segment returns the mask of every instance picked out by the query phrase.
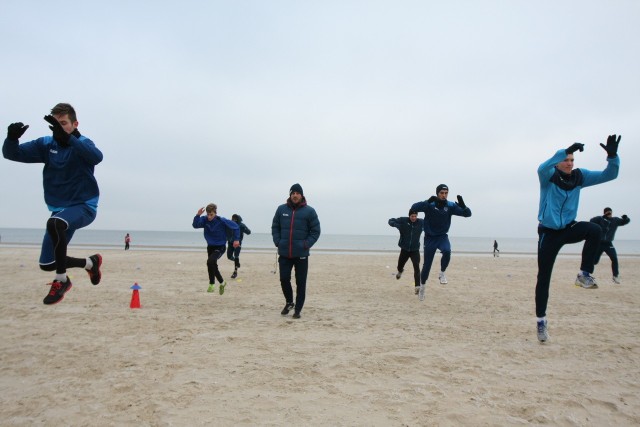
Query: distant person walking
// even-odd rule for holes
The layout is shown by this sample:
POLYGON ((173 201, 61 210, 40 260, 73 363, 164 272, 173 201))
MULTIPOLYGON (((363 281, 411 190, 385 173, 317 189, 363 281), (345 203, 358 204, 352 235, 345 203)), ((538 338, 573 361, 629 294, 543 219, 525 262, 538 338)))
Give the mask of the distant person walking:
POLYGON ((493 247, 493 256, 495 257, 499 257, 499 252, 497 240, 494 240, 493 247))
POLYGON ((626 215, 622 215, 622 218, 612 216, 612 208, 606 207, 603 215, 592 218, 590 221, 599 225, 602 230, 601 238, 594 264, 597 265, 599 262, 603 252, 607 254, 611 261, 612 273, 613 273, 612 280, 615 284, 620 284, 619 267, 616 248, 614 247, 613 242, 618 226, 624 226, 630 223, 630 218, 626 215))
POLYGON ((209 279, 209 284, 207 292, 214 292, 216 278, 219 283, 219 294, 223 295, 225 290, 226 284, 220 272, 217 261, 225 253, 227 238, 227 230, 231 230, 233 234, 233 246, 238 248, 240 239, 239 227, 235 222, 217 215, 217 204, 211 203, 204 207, 199 208, 193 220, 192 225, 194 229, 204 228, 204 237, 207 243, 207 267, 209 279), (206 215, 201 215, 206 211, 206 215))
POLYGON ((129 233, 127 233, 124 239, 125 245, 125 250, 129 250, 130 246, 131 238, 129 233))
POLYGON ((449 264, 451 256, 451 245, 447 234, 451 224, 451 216, 471 217, 471 211, 464 202, 463 198, 458 194, 456 203, 447 200, 449 191, 448 186, 444 184, 439 184, 436 189, 436 196, 431 196, 428 200, 420 202, 414 203, 411 208, 412 211, 421 212, 425 212, 424 225, 424 261, 421 274, 421 283, 419 289, 419 300, 423 301, 425 297, 425 289, 429 274, 434 258, 436 250, 440 250, 442 254, 439 278, 439 283, 445 285, 449 282, 444 274, 449 264))
POLYGON ((607 167, 602 171, 592 171, 580 168, 574 169, 574 152, 584 150, 584 143, 575 143, 566 149, 560 149, 552 157, 541 164, 537 170, 540 186, 540 196, 538 218, 538 270, 535 294, 535 301, 537 321, 537 334, 539 342, 544 342, 549 339, 546 313, 552 269, 559 251, 564 245, 585 241, 582 253, 580 271, 574 284, 587 289, 597 289, 597 283, 591 275, 594 270, 594 262, 600 241, 601 230, 598 225, 587 221, 576 221, 581 189, 613 180, 618 176, 620 161, 617 151, 620 138, 610 134, 605 145, 600 143, 607 153, 607 167))
POLYGON ((244 224, 241 216, 237 214, 233 214, 232 219, 239 227, 240 234, 239 235, 239 243, 241 244, 234 248, 232 240, 233 238, 232 233, 228 233, 227 237, 229 245, 227 249, 227 258, 232 261, 234 261, 234 271, 230 278, 235 279, 237 276, 237 272, 240 267, 240 262, 239 257, 244 234, 249 235, 251 234, 251 230, 244 224))
POLYGON ((52 136, 44 136, 34 140, 20 144, 19 139, 27 130, 29 126, 19 122, 10 124, 2 151, 5 158, 13 161, 25 163, 43 163, 43 180, 44 198, 51 215, 47 221, 39 262, 40 268, 45 271, 55 271, 55 276, 42 303, 49 305, 59 303, 73 286, 67 274, 67 268, 83 268, 87 271, 92 285, 98 285, 101 280, 102 255, 97 254, 84 258, 72 258, 67 255, 68 245, 76 231, 91 224, 96 217, 99 197, 99 188, 94 175, 94 167, 103 160, 103 154, 90 139, 80 134, 75 110, 70 104, 60 103, 51 108, 51 114, 44 117, 52 132, 52 136))
POLYGON ((400 279, 406 263, 410 258, 412 263, 414 272, 414 278, 415 294, 419 294, 420 278, 420 238, 424 225, 424 219, 419 219, 416 211, 410 209, 408 217, 391 218, 387 221, 389 225, 398 229, 400 233, 400 237, 398 245, 401 249, 397 264, 397 270, 396 279, 400 279))
POLYGON ((278 207, 273 218, 271 227, 273 241, 278 250, 278 260, 281 288, 286 302, 281 314, 286 316, 293 308, 294 312, 293 318, 298 319, 305 302, 308 267, 308 258, 310 254, 310 250, 320 237, 321 232, 320 223, 316 211, 307 204, 301 185, 296 183, 290 187, 289 196, 286 202, 278 207), (295 304, 291 280, 291 271, 295 268, 296 291, 295 304))

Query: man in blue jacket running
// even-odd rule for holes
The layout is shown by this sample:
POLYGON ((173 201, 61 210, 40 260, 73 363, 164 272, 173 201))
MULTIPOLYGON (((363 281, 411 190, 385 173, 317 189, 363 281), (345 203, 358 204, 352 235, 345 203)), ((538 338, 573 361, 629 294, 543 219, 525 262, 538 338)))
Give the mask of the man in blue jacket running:
POLYGON ((240 238, 239 227, 235 222, 223 217, 217 215, 217 205, 213 203, 209 203, 206 207, 199 208, 193 219, 192 225, 194 229, 204 228, 204 237, 207 243, 207 267, 209 279, 209 284, 207 292, 211 293, 215 291, 215 281, 218 280, 219 284, 219 294, 223 295, 225 290, 226 282, 221 275, 217 261, 222 257, 226 250, 227 232, 229 231, 233 234, 231 246, 236 247, 240 246, 239 240, 240 238), (206 211, 206 216, 202 214, 206 211))
POLYGON ((46 136, 20 144, 19 139, 29 127, 20 122, 10 124, 3 146, 3 156, 9 160, 25 163, 43 163, 43 180, 44 198, 51 215, 47 221, 39 262, 40 268, 45 271, 55 271, 55 278, 50 284, 50 289, 42 303, 49 305, 59 303, 72 285, 67 273, 67 268, 83 268, 87 270, 92 285, 100 284, 102 258, 99 253, 85 258, 75 258, 67 256, 67 248, 76 230, 87 226, 93 222, 96 217, 99 197, 99 189, 94 174, 94 167, 103 160, 103 154, 90 139, 80 134, 75 109, 68 103, 60 103, 52 108, 51 114, 44 117, 52 131, 52 136, 46 136))
POLYGON ((419 300, 423 301, 425 297, 425 289, 436 250, 440 250, 442 254, 439 278, 440 284, 445 285, 448 283, 445 273, 450 261, 451 253, 451 245, 447 234, 451 224, 451 218, 453 215, 465 217, 469 217, 472 215, 471 211, 464 202, 463 198, 458 194, 456 203, 447 200, 449 189, 445 184, 439 184, 436 189, 436 196, 431 196, 428 200, 412 204, 411 210, 425 213, 424 226, 425 237, 424 238, 424 261, 421 274, 421 283, 419 289, 419 300))
POLYGON ((560 149, 553 156, 538 167, 538 174, 540 186, 540 196, 538 218, 538 271, 535 295, 538 340, 543 343, 549 339, 547 328, 546 312, 548 300, 551 275, 556 258, 563 245, 585 241, 582 256, 580 271, 575 281, 575 285, 588 289, 597 289, 596 281, 591 275, 594 270, 594 262, 600 241, 601 229, 597 224, 586 221, 576 221, 581 189, 613 180, 618 176, 620 161, 617 153, 620 136, 609 135, 606 145, 600 144, 607 153, 607 167, 602 171, 592 171, 585 169, 574 169, 574 152, 584 150, 584 144, 576 142, 566 149, 560 149))
POLYGON ((310 249, 318 240, 321 232, 319 219, 315 210, 307 204, 301 185, 296 183, 290 187, 289 197, 286 202, 278 207, 272 221, 272 235, 273 241, 278 250, 278 258, 281 286, 286 302, 281 314, 286 315, 294 308, 293 318, 299 319, 305 301, 308 266, 308 257, 310 253, 310 249), (296 292, 295 305, 293 301, 293 291, 291 283, 291 272, 295 266, 296 292))

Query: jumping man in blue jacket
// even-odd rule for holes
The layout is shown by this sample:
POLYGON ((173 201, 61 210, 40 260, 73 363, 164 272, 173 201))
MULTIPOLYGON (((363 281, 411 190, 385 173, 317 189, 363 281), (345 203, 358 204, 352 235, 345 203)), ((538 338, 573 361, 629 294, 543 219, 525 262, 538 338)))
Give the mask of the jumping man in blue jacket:
POLYGON ((233 247, 240 247, 239 239, 240 239, 239 227, 235 222, 223 217, 217 215, 217 204, 211 203, 205 207, 199 208, 193 220, 192 225, 194 229, 204 228, 204 237, 207 243, 207 265, 209 280, 209 285, 207 292, 214 292, 216 278, 219 283, 219 294, 223 295, 226 284, 219 270, 217 261, 225 253, 227 238, 227 229, 233 234, 233 247), (206 211, 206 216, 201 215, 206 211))
POLYGON ((29 126, 20 122, 10 124, 3 146, 3 156, 9 160, 25 163, 43 163, 43 180, 44 198, 51 215, 47 221, 39 262, 41 270, 57 272, 49 290, 42 303, 49 305, 60 302, 72 285, 66 272, 67 268, 83 268, 87 270, 92 285, 100 284, 102 258, 99 253, 85 258, 74 258, 67 256, 67 248, 76 230, 87 226, 93 222, 96 217, 99 197, 99 189, 94 174, 94 167, 102 161, 103 154, 90 139, 80 134, 75 110, 70 104, 60 103, 52 108, 51 114, 44 117, 52 131, 52 136, 46 136, 21 144, 19 140, 29 126))
POLYGON ((451 224, 451 218, 453 215, 465 217, 469 217, 472 215, 471 211, 464 202, 463 198, 458 194, 456 203, 447 200, 449 189, 445 184, 439 184, 436 189, 436 196, 431 196, 428 200, 412 204, 411 210, 425 213, 424 226, 425 235, 424 240, 424 262, 421 274, 421 284, 419 290, 419 299, 423 302, 425 295, 425 288, 436 250, 440 250, 442 254, 441 263, 441 270, 439 274, 439 282, 444 285, 448 283, 445 273, 450 261, 451 251, 451 245, 447 234, 451 224))
POLYGON ((609 135, 606 145, 600 144, 607 153, 607 167, 602 171, 592 171, 585 169, 574 169, 574 152, 584 150, 584 143, 574 143, 569 148, 558 150, 553 156, 538 167, 538 174, 540 186, 540 196, 538 218, 538 271, 535 295, 538 341, 543 342, 548 340, 546 313, 552 269, 559 251, 564 245, 585 241, 582 253, 580 272, 576 279, 575 285, 589 289, 597 289, 597 284, 591 274, 594 270, 594 262, 600 241, 601 229, 599 225, 586 221, 576 221, 581 189, 613 180, 618 176, 620 161, 617 153, 620 136, 609 135))
POLYGON ((290 189, 289 197, 286 202, 278 207, 272 221, 272 237, 275 245, 278 249, 278 258, 281 286, 286 302, 281 314, 286 315, 294 308, 293 318, 299 319, 305 301, 306 291, 306 283, 308 268, 308 258, 310 249, 317 241, 321 233, 319 220, 315 210, 307 204, 301 184, 294 184, 290 189), (293 291, 291 283, 291 272, 295 266, 296 292, 295 305, 293 301, 293 291))
POLYGON ((400 233, 398 245, 401 249, 397 264, 397 270, 396 279, 400 279, 407 261, 411 259, 414 271, 415 294, 419 294, 420 278, 420 237, 422 233, 424 220, 417 217, 417 212, 410 209, 408 217, 391 218, 387 221, 389 225, 398 229, 400 233))

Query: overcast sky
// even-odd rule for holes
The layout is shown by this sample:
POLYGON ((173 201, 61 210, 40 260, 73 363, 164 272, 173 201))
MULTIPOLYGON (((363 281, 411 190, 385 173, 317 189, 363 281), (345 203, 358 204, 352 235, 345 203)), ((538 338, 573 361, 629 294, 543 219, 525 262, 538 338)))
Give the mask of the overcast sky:
MULTIPOLYGON (((120 230, 189 230, 198 207, 217 202, 222 217, 240 213, 253 232, 269 232, 275 208, 286 200, 291 184, 301 183, 308 202, 318 213, 324 234, 397 234, 387 223, 389 217, 407 216, 410 205, 433 195, 440 182, 450 186, 450 200, 461 194, 474 216, 453 219, 450 236, 536 237, 539 190, 536 168, 557 151, 577 141, 585 143, 585 152, 576 154, 576 167, 602 171, 607 154, 599 145, 611 133, 621 134, 619 179, 582 191, 579 218, 587 220, 609 205, 617 216, 628 214, 633 223, 618 231, 618 239, 640 239, 640 160, 640 2, 634 0, 524 1, 329 1, 69 1, 59 2, 24 0, 0 5, 0 32, 2 49, 0 121, 4 127, 18 120, 30 125, 21 143, 50 133, 42 117, 58 102, 69 102, 78 110, 79 130, 102 150, 105 160, 95 168, 101 192, 98 216, 90 228, 120 230)), ((27 165, 0 159, 0 227, 44 228, 48 213, 42 197, 41 165, 27 165)))

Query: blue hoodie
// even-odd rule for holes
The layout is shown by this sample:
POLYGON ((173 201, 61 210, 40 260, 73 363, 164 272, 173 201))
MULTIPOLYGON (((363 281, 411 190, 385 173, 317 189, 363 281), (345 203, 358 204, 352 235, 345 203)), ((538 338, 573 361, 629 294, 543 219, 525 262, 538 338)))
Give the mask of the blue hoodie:
POLYGON ((50 211, 58 211, 64 208, 80 204, 87 204, 95 210, 98 204, 99 190, 97 182, 94 176, 94 167, 102 161, 103 155, 90 139, 83 136, 77 131, 69 136, 68 146, 59 145, 51 136, 46 136, 21 144, 16 140, 5 139, 3 146, 3 156, 10 160, 25 163, 44 163, 43 176, 44 199, 50 211))
POLYGON ((538 168, 538 175, 540 183, 540 196, 538 218, 539 224, 547 228, 558 230, 563 229, 572 223, 576 219, 581 189, 613 180, 618 176, 620 161, 619 156, 612 158, 607 158, 607 166, 604 171, 592 171, 585 169, 574 169, 569 177, 557 170, 556 165, 567 157, 566 149, 560 149, 548 160, 542 163, 538 168))
POLYGON ((226 230, 229 229, 233 230, 234 240, 239 240, 239 226, 233 221, 216 215, 210 222, 206 215, 200 216, 196 215, 193 220, 193 225, 192 223, 193 229, 204 228, 204 237, 208 245, 215 246, 225 246, 227 241, 227 235, 226 230))

